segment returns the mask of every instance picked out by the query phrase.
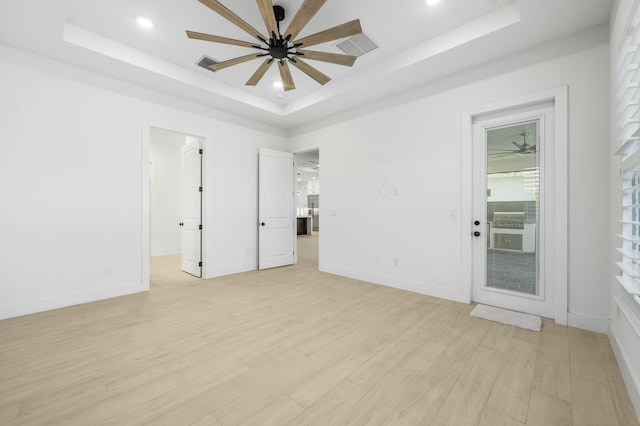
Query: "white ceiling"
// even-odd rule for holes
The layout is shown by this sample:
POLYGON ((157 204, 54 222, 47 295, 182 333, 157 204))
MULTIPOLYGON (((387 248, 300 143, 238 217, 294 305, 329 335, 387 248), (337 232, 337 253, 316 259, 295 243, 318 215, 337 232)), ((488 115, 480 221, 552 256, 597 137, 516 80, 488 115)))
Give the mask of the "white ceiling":
MULTIPOLYGON (((353 68, 313 61, 309 63, 333 79, 323 87, 292 67, 296 90, 287 92, 284 100, 275 97, 282 89, 275 89, 271 84, 280 77, 274 66, 256 88, 243 85, 262 61, 256 60, 212 73, 194 65, 205 54, 220 61, 252 53, 252 49, 188 39, 184 33, 186 29, 254 42, 250 36, 196 0, 0 0, 0 43, 54 59, 195 102, 287 129, 299 127, 359 105, 421 85, 462 70, 542 44, 607 22, 613 0, 445 0, 433 7, 427 6, 424 0, 398 0, 386 3, 363 0, 329 0, 301 33, 301 37, 359 18, 364 32, 379 48, 359 58, 353 68), (146 16, 156 24, 152 30, 144 30, 135 24, 136 16, 146 16)), ((259 31, 264 28, 256 1, 220 1, 259 31)), ((303 0, 274 0, 285 8, 287 16, 281 26, 284 30, 303 0)), ((332 42, 312 48, 321 51, 341 53, 332 42)))

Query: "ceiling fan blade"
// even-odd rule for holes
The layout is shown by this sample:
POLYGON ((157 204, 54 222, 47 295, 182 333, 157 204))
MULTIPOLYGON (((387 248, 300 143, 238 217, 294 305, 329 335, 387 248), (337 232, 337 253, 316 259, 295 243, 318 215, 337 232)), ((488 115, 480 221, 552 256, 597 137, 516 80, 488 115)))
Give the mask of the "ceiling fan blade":
POLYGON ((307 47, 335 40, 348 37, 353 35, 363 33, 359 19, 354 20, 303 38, 295 41, 294 44, 300 47, 307 47))
POLYGON ((269 68, 270 68, 274 61, 271 57, 270 59, 265 60, 261 66, 257 70, 253 75, 247 82, 246 85, 251 86, 256 86, 263 77, 269 68))
POLYGON ((315 68, 307 64, 298 58, 293 58, 291 61, 292 65, 296 66, 300 70, 319 83, 319 84, 324 85, 330 81, 331 79, 327 76, 319 71, 315 68))
POLYGON ((326 2, 328 0, 305 0, 301 6, 284 33, 285 38, 289 37, 289 40, 294 40, 302 30, 326 2))
POLYGON ((271 0, 256 0, 261 13, 264 22, 267 29, 268 35, 270 38, 274 33, 276 38, 280 36, 275 15, 273 7, 273 4, 271 0))
POLYGON ((522 150, 525 146, 524 142, 523 144, 518 144, 517 142, 513 141, 512 144, 513 144, 520 150, 522 150))
POLYGON ((212 10, 231 22, 243 30, 253 37, 261 41, 266 43, 266 39, 261 35, 261 33, 239 17, 230 10, 216 0, 198 0, 203 4, 208 7, 212 10))
POLYGON ((235 65, 253 60, 259 57, 266 56, 263 54, 255 53, 248 55, 244 56, 221 62, 211 65, 210 68, 216 71, 235 65))
POLYGON ((279 62, 279 69, 283 85, 284 91, 294 90, 295 86, 291 75, 290 70, 286 61, 283 60, 279 62))
POLYGON ((186 31, 188 38, 219 43, 246 47, 253 48, 261 48, 260 44, 227 38, 208 34, 190 31, 186 31))
POLYGON ((321 61, 351 67, 355 62, 357 58, 356 56, 329 53, 323 52, 303 50, 297 50, 297 53, 302 54, 305 59, 321 61))

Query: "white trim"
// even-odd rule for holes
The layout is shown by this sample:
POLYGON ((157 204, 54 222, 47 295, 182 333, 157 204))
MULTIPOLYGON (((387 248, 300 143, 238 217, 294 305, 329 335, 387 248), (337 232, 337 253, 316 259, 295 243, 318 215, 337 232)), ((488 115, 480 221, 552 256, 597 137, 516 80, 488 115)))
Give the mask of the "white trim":
POLYGON ((143 120, 142 125, 142 187, 142 274, 142 282, 146 284, 146 290, 149 290, 150 279, 149 264, 151 254, 150 249, 150 195, 149 191, 150 175, 150 128, 156 128, 191 136, 201 139, 201 146, 203 150, 202 163, 202 183, 203 187, 202 202, 202 212, 201 219, 203 227, 201 246, 201 257, 203 264, 201 271, 201 278, 206 279, 215 277, 209 274, 207 267, 210 263, 207 258, 206 243, 213 230, 209 227, 207 221, 208 201, 207 194, 212 186, 207 166, 212 145, 212 140, 207 130, 187 127, 174 123, 168 123, 164 120, 157 120, 143 120))
POLYGON ((618 365, 629 396, 635 409, 636 416, 640 419, 640 385, 636 379, 635 381, 635 374, 630 369, 631 364, 618 342, 618 339, 614 330, 611 330, 609 334, 609 341, 613 350, 618 365))
POLYGON ((605 334, 608 332, 608 319, 606 318, 593 316, 584 314, 572 313, 568 313, 568 326, 605 334))
POLYGON ((129 283, 110 287, 106 287, 84 291, 74 292, 43 299, 10 305, 0 306, 0 320, 67 307, 131 294, 148 291, 148 283, 139 282, 137 283, 129 283))
POLYGON ((461 203, 462 207, 462 279, 462 297, 470 303, 472 299, 472 248, 471 227, 473 208, 471 187, 473 183, 472 157, 473 124, 476 117, 485 116, 496 116, 516 108, 520 109, 551 101, 555 104, 555 134, 554 180, 553 221, 555 226, 554 241, 549 243, 553 246, 555 251, 554 258, 561 260, 547 267, 553 268, 554 296, 554 319, 557 324, 567 325, 568 315, 568 182, 568 86, 561 86, 552 89, 525 95, 473 108, 463 112, 462 153, 462 180, 463 186, 461 203))
POLYGON ((181 248, 179 247, 173 247, 175 248, 160 249, 152 251, 151 251, 150 255, 151 257, 158 256, 165 256, 170 255, 181 254, 181 248))
POLYGON ((141 193, 142 212, 141 225, 141 244, 142 248, 140 261, 141 265, 141 281, 146 292, 150 287, 150 209, 150 126, 143 123, 142 129, 141 154, 142 161, 141 180, 142 184, 141 193))
POLYGON ((640 376, 638 376, 638 371, 634 369, 634 365, 638 364, 637 360, 629 355, 627 346, 635 341, 637 347, 640 337, 640 323, 626 301, 618 297, 614 297, 615 306, 618 313, 617 317, 618 327, 610 327, 609 334, 609 339, 626 386, 628 393, 636 411, 636 415, 640 418, 640 376), (624 328, 622 321, 626 322, 627 326, 624 328), (624 335, 621 336, 620 333, 626 334, 626 340, 624 335))
POLYGON ((395 276, 372 273, 370 272, 333 265, 322 265, 319 271, 334 274, 374 284, 408 291, 433 297, 445 299, 457 302, 466 303, 463 293, 448 287, 443 287, 427 283, 403 279, 399 279, 395 276))

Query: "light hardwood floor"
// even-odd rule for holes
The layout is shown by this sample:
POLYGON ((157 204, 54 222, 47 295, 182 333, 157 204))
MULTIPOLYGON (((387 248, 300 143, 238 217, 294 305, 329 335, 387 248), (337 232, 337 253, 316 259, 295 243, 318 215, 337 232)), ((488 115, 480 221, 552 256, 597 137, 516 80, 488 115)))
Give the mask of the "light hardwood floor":
POLYGON ((638 425, 606 336, 545 322, 540 334, 471 317, 469 306, 318 272, 316 238, 300 237, 300 265, 201 281, 178 272, 176 257, 153 259, 151 292, 0 321, 0 424, 121 425, 151 424, 156 425, 329 425, 366 424, 419 425, 638 425))

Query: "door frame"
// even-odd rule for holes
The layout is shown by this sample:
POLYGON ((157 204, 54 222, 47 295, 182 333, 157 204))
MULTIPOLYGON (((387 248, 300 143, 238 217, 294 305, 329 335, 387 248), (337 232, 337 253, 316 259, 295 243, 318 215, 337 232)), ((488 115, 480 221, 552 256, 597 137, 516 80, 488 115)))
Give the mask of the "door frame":
POLYGON ((554 102, 555 127, 554 146, 547 148, 553 150, 554 161, 552 167, 554 193, 547 208, 554 223, 561 225, 555 227, 554 235, 547 243, 548 250, 553 251, 548 258, 556 260, 545 264, 552 282, 546 282, 554 288, 554 319, 557 324, 566 325, 568 320, 568 86, 561 86, 551 89, 521 96, 473 108, 463 112, 462 123, 462 153, 461 160, 462 180, 461 203, 462 211, 461 215, 462 278, 461 300, 467 303, 472 303, 473 261, 472 254, 473 238, 472 234, 473 182, 473 124, 477 119, 498 116, 514 110, 549 102, 554 102))
POLYGON ((480 177, 480 164, 476 169, 477 155, 481 154, 486 159, 487 130, 515 126, 521 123, 537 122, 537 141, 533 142, 538 146, 540 178, 539 182, 538 215, 536 230, 536 247, 535 252, 539 267, 536 274, 540 292, 534 295, 498 288, 486 287, 486 280, 481 284, 474 281, 481 276, 478 268, 482 267, 486 277, 487 266, 486 227, 478 228, 474 226, 473 230, 480 230, 484 239, 473 238, 472 249, 472 267, 474 271, 472 281, 472 301, 480 303, 484 303, 509 309, 552 318, 555 314, 553 286, 547 286, 547 282, 554 282, 549 278, 547 265, 553 264, 554 259, 546 254, 551 250, 547 242, 554 233, 553 228, 549 229, 546 226, 549 210, 547 206, 554 204, 547 201, 554 196, 555 188, 547 182, 554 182, 554 169, 547 166, 555 162, 548 157, 550 144, 547 139, 547 124, 550 116, 549 109, 555 107, 549 103, 541 103, 523 111, 506 112, 497 117, 478 119, 475 123, 473 139, 474 161, 473 167, 474 179, 473 186, 475 191, 473 195, 481 206, 482 214, 478 214, 478 205, 472 202, 473 220, 486 218, 487 199, 486 192, 488 170, 484 166, 480 177), (482 254, 478 253, 478 242, 483 242, 482 254), (474 180, 479 178, 485 181, 481 183, 474 180), (479 147, 481 141, 484 147, 479 147))
POLYGON ((203 229, 201 236, 201 257, 202 261, 201 276, 202 280, 210 277, 206 274, 207 268, 206 245, 207 235, 210 231, 207 220, 208 199, 207 195, 210 184, 207 164, 209 160, 208 154, 211 138, 207 136, 208 132, 204 129, 185 127, 181 125, 151 120, 142 120, 142 146, 141 150, 142 166, 141 187, 142 199, 142 233, 141 238, 142 250, 141 267, 142 283, 147 291, 150 287, 150 171, 150 150, 151 146, 150 129, 156 128, 199 138, 202 142, 202 183, 203 189, 201 207, 201 218, 203 229))

